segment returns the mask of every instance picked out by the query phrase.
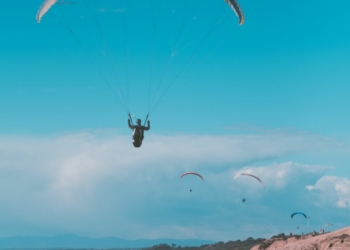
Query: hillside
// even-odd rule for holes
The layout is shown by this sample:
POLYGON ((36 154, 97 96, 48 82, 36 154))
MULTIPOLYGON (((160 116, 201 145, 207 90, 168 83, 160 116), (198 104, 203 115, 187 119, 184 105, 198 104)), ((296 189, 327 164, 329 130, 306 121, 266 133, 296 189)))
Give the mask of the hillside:
POLYGON ((315 233, 301 236, 300 235, 292 236, 286 236, 283 234, 273 237, 253 247, 251 250, 306 250, 304 249, 313 250, 323 250, 327 249, 338 250, 350 250, 350 226, 333 232, 323 234, 319 234, 315 233))

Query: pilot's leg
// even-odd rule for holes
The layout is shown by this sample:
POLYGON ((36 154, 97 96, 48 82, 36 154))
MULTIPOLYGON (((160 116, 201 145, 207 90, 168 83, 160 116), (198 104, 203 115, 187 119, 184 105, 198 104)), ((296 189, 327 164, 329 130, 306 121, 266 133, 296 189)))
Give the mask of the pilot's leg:
POLYGON ((140 141, 134 140, 133 143, 134 147, 138 148, 142 146, 141 145, 142 143, 140 141))

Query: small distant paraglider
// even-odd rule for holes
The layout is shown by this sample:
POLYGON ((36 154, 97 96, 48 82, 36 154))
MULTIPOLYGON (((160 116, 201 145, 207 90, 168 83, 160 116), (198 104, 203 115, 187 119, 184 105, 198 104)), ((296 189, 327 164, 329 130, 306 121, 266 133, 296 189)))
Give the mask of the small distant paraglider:
MULTIPOLYGON (((294 216, 298 215, 303 216, 306 220, 307 218, 307 231, 308 233, 309 224, 310 216, 308 216, 305 214, 301 212, 294 212, 296 213, 292 213, 291 216, 292 220, 294 216)), ((296 228, 299 229, 299 226, 296 228)))
MULTIPOLYGON (((179 177, 182 178, 185 176, 190 175, 195 175, 202 179, 204 182, 204 178, 199 174, 195 172, 186 172, 184 173, 179 177)), ((188 190, 191 192, 192 192, 192 189, 188 190)))
MULTIPOLYGON (((259 181, 262 185, 264 188, 264 185, 261 179, 258 177, 254 175, 247 173, 240 173, 238 174, 233 178, 234 180, 241 176, 248 176, 254 178, 259 181)), ((246 200, 244 197, 242 200, 242 202, 243 204, 246 200)))
POLYGON ((179 177, 182 178, 187 175, 195 175, 199 177, 204 181, 204 178, 199 174, 195 172, 186 172, 184 173, 179 177))

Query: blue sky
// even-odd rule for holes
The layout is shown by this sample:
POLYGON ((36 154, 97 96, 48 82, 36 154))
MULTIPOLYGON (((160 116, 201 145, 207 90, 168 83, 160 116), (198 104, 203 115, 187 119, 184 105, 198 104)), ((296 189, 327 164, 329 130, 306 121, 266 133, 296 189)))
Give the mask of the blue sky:
POLYGON ((338 228, 348 226, 350 203, 349 157, 350 149, 349 89, 350 37, 346 32, 350 21, 346 12, 350 3, 343 1, 331 6, 325 1, 239 1, 247 19, 243 26, 238 26, 237 16, 220 0, 190 1, 154 1, 155 32, 152 96, 165 68, 173 46, 175 52, 159 92, 165 96, 150 115, 152 131, 147 132, 143 147, 137 150, 132 147, 126 112, 113 95, 103 78, 119 93, 113 74, 117 72, 124 95, 129 85, 131 113, 143 119, 147 111, 152 51, 152 15, 148 1, 86 1, 93 15, 89 14, 82 0, 78 4, 54 6, 39 25, 35 19, 41 0, 16 2, 6 1, 0 11, 1 26, 0 57, 0 111, 2 118, 0 126, 0 173, 1 219, 7 226, 0 229, 0 236, 27 235, 49 235, 68 233, 90 236, 115 236, 129 239, 168 237, 225 240, 250 237, 266 237, 276 233, 294 231, 306 221, 290 220, 291 212, 302 211, 311 216, 310 229, 318 229, 329 221, 338 228), (241 172, 257 173, 264 181, 266 189, 247 179, 233 181, 233 176, 241 172), (184 171, 198 171, 204 175, 205 181, 200 183, 194 178, 178 179, 184 171), (166 94, 165 90, 183 67, 184 69, 166 94), (109 53, 117 70, 110 71, 109 53), (192 7, 186 16, 186 2, 192 7), (240 202, 242 196, 247 198, 245 205, 240 202))

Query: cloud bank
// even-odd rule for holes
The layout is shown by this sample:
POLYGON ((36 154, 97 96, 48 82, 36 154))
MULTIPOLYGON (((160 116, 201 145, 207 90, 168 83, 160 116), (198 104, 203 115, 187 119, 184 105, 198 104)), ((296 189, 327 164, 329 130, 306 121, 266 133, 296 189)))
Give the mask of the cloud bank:
POLYGON ((318 199, 322 201, 322 204, 326 204, 335 206, 341 208, 346 208, 350 209, 350 179, 346 178, 334 176, 324 176, 318 180, 315 185, 307 185, 306 188, 310 191, 316 192, 318 199))
MULTIPOLYGON (((74 134, 38 137, 2 136, 0 142, 0 218, 7 226, 0 229, 1 236, 23 235, 49 235, 61 233, 71 233, 89 236, 115 236, 129 239, 166 237, 181 238, 197 238, 219 240, 236 238, 254 234, 258 236, 265 232, 267 227, 270 233, 280 226, 269 222, 283 215, 278 212, 271 215, 272 211, 280 211, 284 209, 273 200, 282 197, 293 188, 293 194, 282 204, 286 205, 301 200, 305 192, 305 186, 320 179, 330 166, 304 164, 280 160, 284 158, 292 158, 296 155, 308 155, 329 153, 331 149, 340 152, 347 152, 348 148, 343 142, 319 136, 302 133, 276 133, 214 136, 204 135, 175 135, 163 136, 155 134, 148 134, 143 145, 140 149, 133 148, 130 136, 120 135, 116 131, 103 130, 99 131, 85 131, 74 134), (262 191, 260 186, 243 178, 233 181, 234 174, 239 172, 250 172, 260 176, 266 185, 266 189, 262 191), (205 182, 191 177, 180 179, 180 175, 186 171, 196 171, 204 175, 205 182), (249 199, 248 205, 243 208, 241 202, 242 194, 249 199), (247 231, 237 230, 241 227, 247 231)), ((345 197, 348 193, 345 182, 339 183, 338 179, 336 190, 345 197)), ((341 198, 338 207, 348 206, 348 198, 341 198)), ((323 181, 319 181, 312 189, 322 189, 323 181)))

